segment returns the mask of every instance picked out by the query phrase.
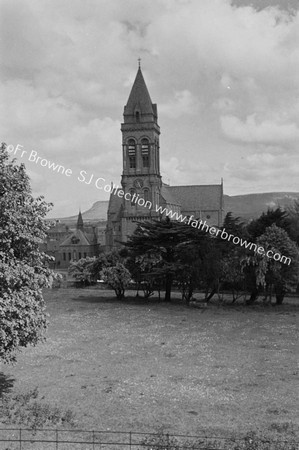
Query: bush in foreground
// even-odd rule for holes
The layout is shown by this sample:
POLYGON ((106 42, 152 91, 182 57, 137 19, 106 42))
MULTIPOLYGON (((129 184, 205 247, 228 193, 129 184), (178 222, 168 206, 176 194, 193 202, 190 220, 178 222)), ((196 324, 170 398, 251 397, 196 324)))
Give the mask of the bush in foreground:
POLYGON ((180 440, 176 437, 161 433, 145 438, 141 444, 147 450, 181 450, 185 449, 192 450, 209 450, 207 449, 215 450, 219 449, 220 450, 295 450, 298 448, 298 444, 293 439, 286 441, 279 441, 269 437, 264 437, 258 436, 253 433, 247 436, 243 439, 226 439, 200 438, 191 440, 189 439, 180 440))
POLYGON ((38 389, 36 388, 26 393, 12 394, 10 393, 4 394, 0 400, 0 421, 5 424, 14 425, 20 425, 28 427, 34 430, 48 426, 59 425, 65 427, 65 428, 74 426, 74 415, 71 410, 63 410, 56 406, 43 402, 38 399, 38 389))

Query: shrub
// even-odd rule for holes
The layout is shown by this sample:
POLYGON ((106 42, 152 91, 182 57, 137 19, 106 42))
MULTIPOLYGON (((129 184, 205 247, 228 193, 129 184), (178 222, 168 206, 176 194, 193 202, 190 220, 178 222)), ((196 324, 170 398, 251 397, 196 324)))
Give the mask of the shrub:
POLYGON ((156 435, 144 438, 141 443, 145 450, 181 450, 185 449, 192 450, 209 450, 207 449, 215 450, 219 449, 220 450, 297 450, 297 444, 293 438, 291 438, 287 441, 277 441, 270 437, 265 437, 258 436, 254 433, 251 433, 243 439, 228 439, 198 438, 191 441, 188 439, 181 440, 179 441, 177 437, 161 433, 156 435))
POLYGON ((118 263, 112 267, 108 267, 104 268, 101 272, 101 277, 103 278, 104 282, 108 284, 115 292, 117 298, 121 300, 124 296, 125 290, 128 286, 130 282, 131 278, 130 272, 128 271, 122 263, 118 263))
POLYGON ((74 426, 74 414, 69 410, 63 410, 56 406, 38 400, 38 389, 36 388, 26 393, 10 394, 4 394, 0 400, 0 420, 5 424, 15 425, 13 424, 23 425, 34 430, 47 426, 55 425, 74 426))

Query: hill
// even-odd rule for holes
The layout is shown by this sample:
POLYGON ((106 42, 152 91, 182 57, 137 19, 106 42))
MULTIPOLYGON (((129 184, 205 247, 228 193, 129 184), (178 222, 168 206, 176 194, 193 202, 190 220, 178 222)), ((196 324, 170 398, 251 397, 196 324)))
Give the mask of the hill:
MULTIPOLYGON (((109 201, 98 201, 93 204, 91 208, 84 212, 82 212, 82 217, 84 222, 88 223, 93 224, 107 220, 107 213, 109 201)), ((55 219, 65 224, 72 227, 76 223, 78 218, 78 213, 77 215, 67 217, 59 218, 55 219)), ((50 220, 55 220, 54 218, 50 220)))
POLYGON ((285 210, 294 203, 294 200, 299 200, 299 192, 274 192, 270 193, 263 193, 232 196, 224 195, 224 201, 225 213, 231 211, 234 216, 238 216, 244 220, 254 219, 260 216, 262 212, 266 212, 270 208, 274 209, 280 207, 285 210))

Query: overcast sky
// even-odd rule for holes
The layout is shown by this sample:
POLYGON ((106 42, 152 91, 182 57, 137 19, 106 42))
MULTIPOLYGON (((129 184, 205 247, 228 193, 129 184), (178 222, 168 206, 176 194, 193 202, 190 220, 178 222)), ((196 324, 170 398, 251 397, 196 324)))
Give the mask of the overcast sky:
POLYGON ((298 0, 1 0, 1 140, 15 146, 19 144, 28 152, 18 159, 25 163, 31 177, 34 196, 44 194, 47 200, 54 203, 53 216, 76 214, 79 207, 86 211, 96 200, 108 200, 108 194, 96 188, 94 184, 87 185, 77 180, 81 170, 110 182, 119 183, 122 169, 122 158, 120 125, 124 108, 137 70, 137 60, 140 56, 142 69, 153 103, 157 103, 161 136, 161 168, 164 181, 174 185, 219 183, 223 176, 225 194, 233 195, 258 192, 285 191, 299 191, 299 25, 298 0), (72 176, 66 177, 27 159, 33 149, 39 157, 72 169, 72 176))

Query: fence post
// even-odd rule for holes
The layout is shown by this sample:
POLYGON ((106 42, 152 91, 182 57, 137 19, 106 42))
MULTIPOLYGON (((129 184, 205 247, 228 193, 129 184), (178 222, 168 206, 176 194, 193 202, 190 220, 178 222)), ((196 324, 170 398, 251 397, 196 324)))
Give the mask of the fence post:
POLYGON ((93 450, 94 450, 95 446, 94 447, 95 441, 95 435, 93 430, 92 432, 92 436, 93 450))
POLYGON ((58 431, 56 428, 56 450, 58 450, 58 431))
POLYGON ((130 450, 131 450, 132 446, 132 433, 130 430, 129 437, 130 435, 129 440, 130 448, 129 446, 130 450))
POLYGON ((22 429, 20 428, 19 436, 20 446, 20 450, 22 450, 22 429))

